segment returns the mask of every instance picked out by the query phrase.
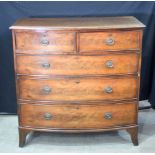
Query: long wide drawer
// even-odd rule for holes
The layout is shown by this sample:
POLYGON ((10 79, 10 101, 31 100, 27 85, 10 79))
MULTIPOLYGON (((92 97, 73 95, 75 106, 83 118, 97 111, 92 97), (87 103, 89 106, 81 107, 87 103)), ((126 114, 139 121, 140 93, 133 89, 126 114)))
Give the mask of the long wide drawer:
POLYGON ((106 51, 126 50, 131 50, 140 49, 140 31, 116 31, 112 32, 108 31, 106 32, 100 32, 84 33, 80 33, 80 52, 89 52, 106 51))
POLYGON ((129 53, 127 54, 120 54, 97 56, 67 56, 62 55, 57 56, 45 55, 40 56, 38 55, 18 55, 16 59, 17 65, 17 73, 20 74, 28 74, 35 75, 40 74, 40 75, 44 74, 49 75, 76 75, 105 74, 107 75, 112 74, 133 74, 138 72, 138 61, 139 55, 136 53, 129 53))
POLYGON ((20 120, 21 126, 37 127, 42 128, 56 128, 67 129, 74 128, 72 129, 93 128, 105 128, 119 126, 128 125, 137 123, 137 104, 135 103, 128 103, 120 104, 122 103, 118 104, 114 104, 96 105, 65 105, 66 104, 60 105, 47 105, 25 104, 21 104, 20 107, 20 120))
POLYGON ((17 31, 15 35, 16 37, 16 52, 25 53, 39 53, 42 51, 45 53, 49 52, 49 53, 53 54, 58 53, 56 54, 67 53, 75 53, 73 52, 77 50, 75 49, 76 45, 75 38, 75 33, 69 32, 57 32, 49 31, 45 32, 27 31, 23 32, 17 31))
POLYGON ((19 78, 18 80, 19 96, 20 99, 31 100, 64 100, 68 101, 83 100, 115 100, 130 99, 137 98, 137 78, 133 76, 128 76, 130 77, 104 78, 95 77, 97 78, 90 77, 88 78, 57 78, 49 79, 43 78, 45 79, 38 78, 40 79, 32 78, 19 78))

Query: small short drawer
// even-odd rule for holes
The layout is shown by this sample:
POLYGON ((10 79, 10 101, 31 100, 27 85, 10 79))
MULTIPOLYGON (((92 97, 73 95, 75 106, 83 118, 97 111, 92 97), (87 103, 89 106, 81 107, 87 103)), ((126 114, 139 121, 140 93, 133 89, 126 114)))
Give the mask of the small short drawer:
POLYGON ((75 33, 69 32, 58 32, 48 31, 44 32, 26 31, 18 31, 15 33, 16 41, 16 52, 23 53, 33 53, 33 54, 37 53, 41 53, 41 52, 54 54, 65 53, 73 53, 77 50, 75 49, 76 45, 75 38, 75 33))
POLYGON ((36 55, 19 55, 16 57, 17 67, 17 73, 20 74, 24 75, 28 74, 33 75, 103 75, 109 75, 114 74, 112 75, 121 74, 136 74, 138 71, 138 62, 139 54, 135 53, 128 53, 126 54, 119 54, 96 56, 71 56, 65 55, 58 56, 44 55, 40 56, 36 55))
POLYGON ((136 124, 137 120, 136 119, 137 104, 133 102, 128 104, 128 102, 126 103, 112 104, 94 105, 96 104, 90 105, 71 105, 67 104, 53 105, 48 105, 26 104, 21 104, 20 107, 20 120, 21 126, 28 126, 38 128, 36 127, 43 128, 51 128, 72 129, 78 129, 99 128, 106 128, 125 125, 136 124))
POLYGON ((80 33, 80 41, 79 45, 80 47, 80 51, 81 53, 86 52, 95 52, 110 51, 127 50, 135 50, 140 49, 140 31, 118 31, 112 32, 108 31, 106 32, 102 32, 84 33, 80 33))
POLYGON ((71 101, 80 100, 84 101, 93 100, 91 101, 100 100, 116 100, 133 99, 137 98, 137 78, 133 76, 128 76, 130 77, 118 77, 108 78, 110 77, 104 78, 99 77, 93 78, 94 77, 82 78, 53 78, 49 79, 45 78, 19 78, 18 81, 18 85, 20 89, 19 98, 25 100, 35 100, 48 101, 52 100, 57 101, 71 101))

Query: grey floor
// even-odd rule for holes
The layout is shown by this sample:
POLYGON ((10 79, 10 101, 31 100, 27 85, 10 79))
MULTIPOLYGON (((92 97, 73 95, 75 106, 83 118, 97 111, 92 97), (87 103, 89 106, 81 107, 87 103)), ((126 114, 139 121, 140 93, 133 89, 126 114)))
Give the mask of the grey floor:
MULTIPOLYGON (((37 153, 42 152, 40 153, 57 152, 61 153, 65 152, 86 153, 91 153, 110 152, 114 153, 125 152, 135 152, 133 153, 142 152, 155 152, 155 110, 150 109, 148 110, 143 110, 139 112, 139 146, 133 146, 130 140, 130 138, 126 131, 112 132, 101 133, 85 134, 69 134, 47 133, 34 133, 33 136, 28 136, 28 143, 25 147, 21 148, 18 147, 18 133, 17 126, 18 128, 17 120, 17 116, 0 116, 0 153, 9 152, 7 153, 14 152, 24 152, 37 153)), ((145 100, 139 104, 142 105, 146 105, 148 104, 145 100)))

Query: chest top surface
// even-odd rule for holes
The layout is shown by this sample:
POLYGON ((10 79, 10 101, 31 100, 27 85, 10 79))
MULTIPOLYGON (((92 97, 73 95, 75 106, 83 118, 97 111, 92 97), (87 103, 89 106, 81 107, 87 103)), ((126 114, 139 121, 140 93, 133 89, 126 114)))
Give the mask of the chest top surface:
POLYGON ((78 17, 60 18, 27 18, 18 20, 14 25, 9 28, 12 29, 40 29, 59 30, 67 30, 74 29, 72 30, 85 29, 114 29, 133 28, 143 28, 146 26, 143 24, 133 16, 121 16, 119 17, 78 17))

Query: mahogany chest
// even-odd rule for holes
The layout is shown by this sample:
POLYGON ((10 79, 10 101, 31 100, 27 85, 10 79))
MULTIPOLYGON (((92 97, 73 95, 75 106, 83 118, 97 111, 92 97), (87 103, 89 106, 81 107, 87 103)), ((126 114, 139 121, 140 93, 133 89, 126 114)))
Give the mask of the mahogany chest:
POLYGON ((12 29, 14 53, 14 58, 16 78, 16 84, 18 105, 19 131, 19 147, 25 146, 26 136, 30 131, 67 132, 94 132, 126 129, 130 135, 134 145, 138 145, 137 129, 139 89, 142 43, 142 36, 144 25, 134 17, 130 16, 122 17, 92 17, 70 18, 30 18, 18 20, 14 25, 10 27, 12 29))

